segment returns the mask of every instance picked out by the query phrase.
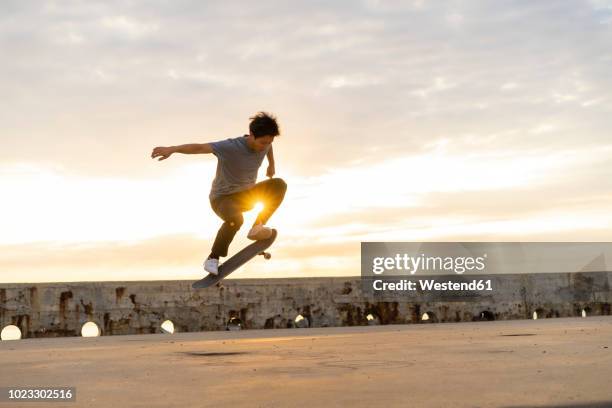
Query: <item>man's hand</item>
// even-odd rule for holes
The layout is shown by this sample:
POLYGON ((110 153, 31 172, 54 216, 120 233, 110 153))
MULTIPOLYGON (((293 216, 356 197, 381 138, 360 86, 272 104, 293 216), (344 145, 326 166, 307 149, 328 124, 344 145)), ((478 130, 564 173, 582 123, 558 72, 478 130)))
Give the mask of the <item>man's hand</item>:
POLYGON ((267 167, 266 176, 270 178, 271 178, 274 176, 275 172, 275 167, 273 163, 272 163, 267 167))
POLYGON ((152 158, 161 157, 157 160, 160 161, 166 159, 173 153, 176 151, 171 147, 155 147, 152 152, 151 156, 152 158))

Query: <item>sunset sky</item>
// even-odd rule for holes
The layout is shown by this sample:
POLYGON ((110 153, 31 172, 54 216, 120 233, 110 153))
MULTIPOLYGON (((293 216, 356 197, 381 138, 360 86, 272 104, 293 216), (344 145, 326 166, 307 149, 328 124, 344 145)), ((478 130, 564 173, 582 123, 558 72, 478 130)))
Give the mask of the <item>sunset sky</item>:
MULTIPOLYGON (((201 265, 221 222, 210 209, 208 195, 216 164, 214 155, 175 155, 161 162, 150 158, 153 147, 208 142, 247 134, 249 117, 261 109, 277 115, 283 133, 274 143, 277 175, 289 183, 285 202, 268 223, 280 231, 271 260, 255 259, 232 277, 281 277, 359 275, 360 241, 612 241, 612 1, 405 1, 395 0, 279 2, 180 1, 82 2, 1 1, 0 6, 0 142, 0 281, 9 282, 198 279, 204 275, 201 265)), ((247 221, 229 250, 235 252, 247 243, 246 233, 255 213, 247 213, 247 221)))

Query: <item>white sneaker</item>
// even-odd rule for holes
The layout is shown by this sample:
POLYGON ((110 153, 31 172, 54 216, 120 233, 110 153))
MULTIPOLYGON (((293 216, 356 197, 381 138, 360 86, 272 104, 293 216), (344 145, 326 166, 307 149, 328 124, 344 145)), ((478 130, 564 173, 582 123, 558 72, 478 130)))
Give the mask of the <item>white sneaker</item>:
POLYGON ((271 237, 274 231, 270 228, 260 224, 256 225, 254 225, 249 232, 247 236, 247 238, 251 239, 252 240, 262 240, 267 239, 271 237))
POLYGON ((204 263, 204 270, 209 273, 213 275, 218 275, 218 271, 219 261, 218 259, 210 258, 208 258, 204 263))

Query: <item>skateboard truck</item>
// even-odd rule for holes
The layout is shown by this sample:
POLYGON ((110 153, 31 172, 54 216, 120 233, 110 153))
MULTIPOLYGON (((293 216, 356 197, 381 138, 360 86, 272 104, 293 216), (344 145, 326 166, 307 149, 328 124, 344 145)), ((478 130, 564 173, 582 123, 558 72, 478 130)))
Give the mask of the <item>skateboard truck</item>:
MULTIPOLYGON (((264 257, 264 259, 268 260, 270 259, 272 255, 268 252, 263 251, 259 253, 256 255, 260 255, 264 257)), ((222 281, 220 281, 215 285, 220 289, 224 289, 224 286, 222 285, 222 281)))

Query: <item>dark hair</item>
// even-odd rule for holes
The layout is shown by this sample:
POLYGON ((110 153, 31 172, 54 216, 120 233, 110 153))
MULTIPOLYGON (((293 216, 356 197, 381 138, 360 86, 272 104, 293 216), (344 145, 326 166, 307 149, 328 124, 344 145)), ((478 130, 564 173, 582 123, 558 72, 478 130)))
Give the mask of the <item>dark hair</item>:
POLYGON ((280 134, 278 125, 274 116, 266 112, 258 112, 255 116, 250 118, 251 120, 249 127, 250 132, 252 133, 255 138, 266 136, 277 136, 280 134))

